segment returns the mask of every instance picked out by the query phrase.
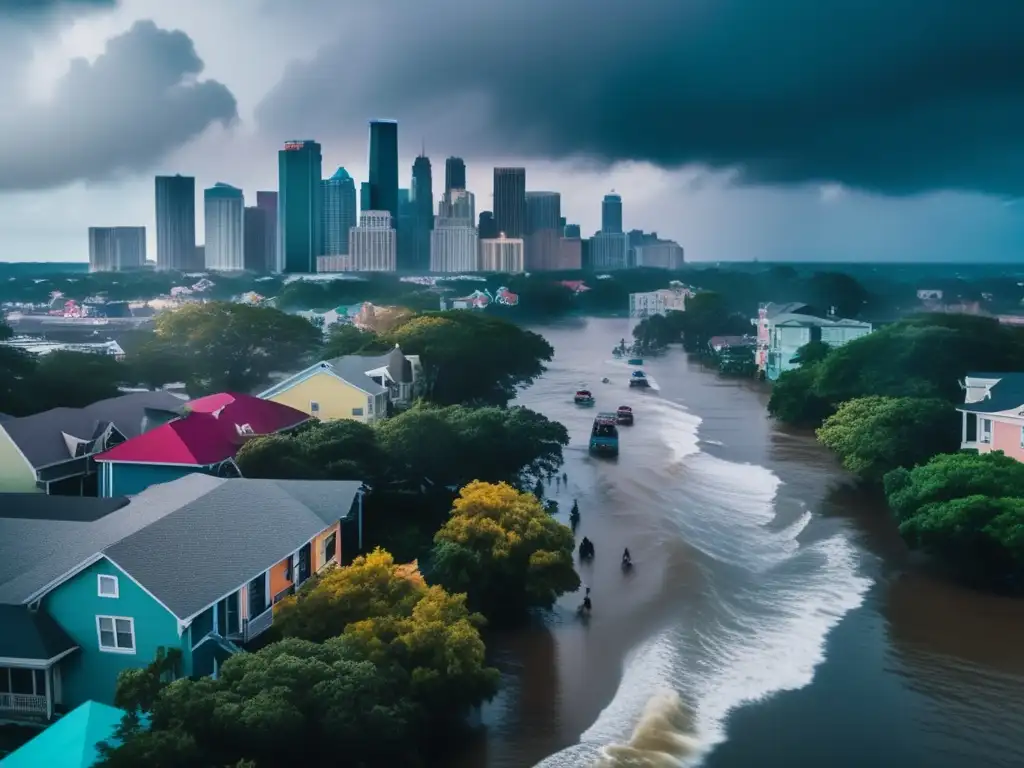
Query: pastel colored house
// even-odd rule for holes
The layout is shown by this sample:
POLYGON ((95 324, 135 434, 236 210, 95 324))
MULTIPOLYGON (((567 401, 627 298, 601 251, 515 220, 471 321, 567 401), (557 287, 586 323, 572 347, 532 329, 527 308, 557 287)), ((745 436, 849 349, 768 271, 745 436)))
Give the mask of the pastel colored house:
POLYGON ((385 418, 390 413, 392 405, 404 405, 412 402, 419 380, 420 366, 418 356, 405 356, 397 346, 388 353, 381 355, 350 355, 320 362, 287 378, 260 394, 261 398, 288 406, 325 421, 351 419, 369 423, 385 418))
POLYGON ((956 409, 962 413, 962 449, 974 449, 981 453, 997 450, 1020 461, 1024 461, 1024 373, 991 373, 969 373, 962 384, 965 391, 965 403, 956 409))
POLYGON ((750 321, 758 328, 756 359, 759 371, 770 381, 777 380, 782 373, 800 367, 797 352, 799 348, 813 341, 822 341, 834 349, 872 332, 873 328, 871 323, 827 315, 817 315, 810 306, 801 303, 773 304, 769 303, 761 307, 758 317, 750 321))
POLYGON ((234 458, 245 441, 257 436, 273 434, 295 428, 309 420, 307 414, 284 405, 247 395, 221 393, 190 401, 187 405, 187 415, 122 443, 95 457, 99 470, 99 495, 105 497, 132 495, 139 493, 154 484, 167 482, 194 472, 200 472, 220 477, 239 477, 240 473, 234 463, 234 458))
POLYGON ((64 495, 97 495, 95 455, 179 417, 185 404, 183 399, 164 391, 132 393, 96 402, 84 408, 58 408, 19 418, 8 418, 0 421, 0 492, 40 492, 64 495))
POLYGON ((216 675, 220 663, 273 625, 273 606, 313 574, 341 560, 341 521, 362 513, 362 483, 351 481, 286 481, 219 478, 196 473, 150 488, 129 500, 39 496, 48 503, 20 503, 25 495, 11 495, 0 511, 0 622, 0 720, 48 720, 89 700, 112 705, 118 673, 151 663, 159 648, 181 649, 183 676, 216 675))
POLYGON ((113 741, 116 730, 125 714, 123 710, 93 701, 87 701, 60 719, 34 738, 0 761, 0 768, 92 768, 100 756, 97 748, 100 742, 113 741))

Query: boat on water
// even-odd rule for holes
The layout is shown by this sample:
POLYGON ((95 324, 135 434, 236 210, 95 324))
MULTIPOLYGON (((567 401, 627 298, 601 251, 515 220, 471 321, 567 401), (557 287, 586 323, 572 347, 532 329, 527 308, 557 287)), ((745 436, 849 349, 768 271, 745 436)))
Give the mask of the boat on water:
POLYGON ((574 399, 575 404, 583 406, 594 406, 595 400, 592 394, 589 390, 581 389, 576 392, 574 399))
POLYGON ((612 456, 617 456, 619 452, 618 430, 616 424, 618 416, 614 413, 598 413, 594 421, 589 444, 589 450, 592 454, 612 456))
POLYGON ((617 358, 623 357, 624 353, 622 349, 618 347, 614 347, 612 352, 613 356, 617 358))
POLYGON ((638 387, 643 388, 650 387, 650 384, 644 372, 639 370, 633 372, 629 384, 630 387, 638 387))
POLYGON ((623 405, 618 408, 616 414, 616 420, 618 425, 627 425, 632 426, 634 423, 634 417, 632 409, 630 406, 623 405))
POLYGON ((641 357, 633 357, 628 360, 628 364, 636 366, 643 365, 644 361, 641 357))

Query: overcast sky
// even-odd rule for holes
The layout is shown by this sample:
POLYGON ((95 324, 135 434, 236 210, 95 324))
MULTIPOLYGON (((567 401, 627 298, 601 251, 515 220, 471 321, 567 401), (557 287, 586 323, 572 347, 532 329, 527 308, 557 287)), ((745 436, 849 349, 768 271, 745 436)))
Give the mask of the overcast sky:
POLYGON ((286 139, 314 138, 324 147, 324 176, 344 165, 358 182, 366 178, 367 120, 378 117, 400 120, 401 186, 408 186, 412 160, 424 144, 433 163, 436 195, 443 186, 444 157, 464 156, 479 211, 489 207, 494 165, 526 165, 528 189, 561 191, 563 214, 590 233, 599 226, 601 197, 612 189, 623 196, 625 224, 678 240, 690 259, 1024 261, 1024 0, 360 0, 0 0, 0 130, 0 260, 87 260, 87 226, 146 225, 154 258, 154 174, 195 174, 200 190, 220 180, 241 187, 252 202, 258 189, 276 189, 276 151, 286 139))

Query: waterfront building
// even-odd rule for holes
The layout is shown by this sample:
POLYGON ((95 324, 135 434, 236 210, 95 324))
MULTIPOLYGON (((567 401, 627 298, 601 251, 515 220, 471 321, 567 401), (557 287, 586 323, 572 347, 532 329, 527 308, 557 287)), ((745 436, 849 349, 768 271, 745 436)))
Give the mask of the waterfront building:
POLYGON ((204 191, 204 209, 206 240, 205 247, 205 266, 207 270, 218 271, 241 271, 245 269, 244 252, 244 198, 242 190, 224 183, 219 182, 204 191))
POLYGON ((479 250, 477 230, 473 225, 471 219, 455 218, 444 218, 438 216, 431 237, 431 252, 430 271, 436 273, 455 273, 474 272, 479 270, 479 250))
POLYGON ((323 207, 322 225, 323 233, 323 255, 330 256, 347 255, 349 251, 349 230, 358 224, 355 183, 345 168, 339 167, 331 177, 322 181, 323 207))
POLYGON ((629 316, 633 318, 645 318, 654 315, 664 315, 669 311, 685 311, 686 301, 692 294, 687 288, 680 283, 673 281, 668 289, 663 289, 647 292, 629 294, 629 316))
POLYGON ((964 403, 956 408, 962 415, 962 434, 961 449, 986 453, 998 450, 1018 461, 1024 461, 1024 425, 1022 421, 1021 410, 1024 405, 1024 373, 1017 372, 973 373, 967 374, 962 385, 965 393, 964 403))
POLYGON ((244 266, 245 270, 261 273, 271 272, 274 265, 268 235, 267 211, 257 205, 253 207, 245 207, 244 212, 244 266))
POLYGON ((522 238, 526 232, 526 211, 525 168, 497 167, 493 173, 494 217, 499 232, 508 238, 517 239, 522 238))
POLYGON ((396 271, 397 253, 396 232, 392 225, 392 218, 388 211, 368 211, 360 214, 359 225, 351 229, 349 239, 352 270, 360 272, 383 271, 396 271))
POLYGON ((279 242, 278 235, 278 193, 274 191, 256 191, 256 206, 264 212, 264 219, 266 227, 265 236, 266 266, 264 271, 269 272, 276 271, 279 262, 278 251, 279 242))
POLYGON ((398 123, 393 120, 372 120, 369 125, 369 190, 368 211, 386 211, 390 214, 392 223, 397 221, 400 213, 398 196, 399 182, 398 141, 398 123))
POLYGON ((155 180, 156 228, 157 253, 156 258, 157 268, 163 270, 191 271, 203 269, 203 264, 196 261, 196 244, 195 177, 176 176, 157 176, 155 180))
POLYGON ((146 263, 146 227, 90 227, 88 231, 89 247, 89 272, 117 271, 142 268, 146 263))
POLYGON ((502 233, 498 238, 479 240, 480 254, 480 271, 506 273, 511 274, 524 272, 524 243, 522 238, 508 238, 502 233))
POLYGON ((277 271, 289 273, 311 273, 315 271, 317 256, 322 255, 322 156, 320 143, 310 140, 294 140, 286 142, 279 154, 278 237, 277 271))
POLYGON ((797 354, 799 348, 813 341, 822 341, 833 349, 873 332, 873 324, 855 320, 840 318, 832 314, 822 316, 814 313, 808 305, 800 303, 781 304, 769 303, 761 306, 758 317, 750 321, 758 328, 756 359, 758 369, 768 380, 775 381, 784 372, 798 368, 800 364, 797 354))
POLYGON ((621 234, 623 230, 622 199, 619 195, 612 193, 605 196, 602 202, 602 221, 601 232, 611 234, 621 234))

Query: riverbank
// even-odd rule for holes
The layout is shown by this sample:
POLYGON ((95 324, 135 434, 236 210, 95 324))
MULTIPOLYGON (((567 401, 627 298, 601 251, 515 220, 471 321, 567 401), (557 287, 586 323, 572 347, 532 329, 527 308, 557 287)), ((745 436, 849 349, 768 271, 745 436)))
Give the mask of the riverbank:
POLYGON ((1020 602, 969 593, 911 566, 886 512, 848 487, 833 458, 809 437, 780 431, 764 414, 766 394, 750 382, 722 379, 675 352, 645 364, 662 391, 641 396, 626 389, 607 350, 631 327, 627 320, 595 320, 542 330, 557 351, 552 369, 520 398, 526 404, 566 424, 572 437, 566 468, 584 514, 580 534, 591 536, 599 552, 591 576, 596 613, 588 631, 569 615, 581 596, 567 596, 548 625, 493 637, 489 643, 506 678, 506 690, 482 715, 488 730, 458 764, 462 768, 526 766, 559 751, 543 765, 584 767, 603 745, 628 740, 645 704, 660 688, 675 691, 694 709, 691 729, 700 751, 712 748, 705 765, 717 768, 806 764, 903 766, 913 764, 953 768, 971 764, 1007 765, 1024 763, 1024 704, 1016 693, 1024 679, 1024 608, 1020 602), (633 404, 638 426, 623 430, 623 452, 616 464, 589 459, 583 443, 592 415, 572 408, 571 390, 583 382, 593 385, 600 409, 633 404), (623 580, 616 558, 626 544, 637 560, 636 579, 623 580), (600 557, 611 547, 606 569, 600 557))

